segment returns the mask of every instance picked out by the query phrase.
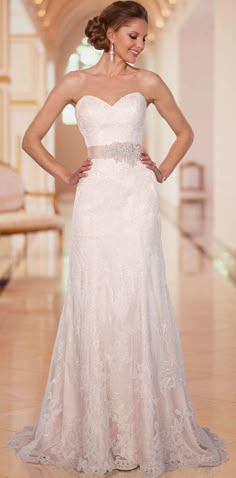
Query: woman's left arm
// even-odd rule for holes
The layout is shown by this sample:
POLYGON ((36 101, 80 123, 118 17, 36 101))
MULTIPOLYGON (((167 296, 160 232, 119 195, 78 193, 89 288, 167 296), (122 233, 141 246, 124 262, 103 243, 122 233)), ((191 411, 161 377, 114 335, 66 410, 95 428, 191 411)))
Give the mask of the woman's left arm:
POLYGON ((165 158, 159 166, 163 175, 167 178, 172 172, 184 156, 192 144, 194 137, 194 133, 190 125, 178 106, 171 92, 160 76, 152 72, 149 78, 149 96, 152 102, 160 114, 166 121, 176 135, 176 139, 165 158))

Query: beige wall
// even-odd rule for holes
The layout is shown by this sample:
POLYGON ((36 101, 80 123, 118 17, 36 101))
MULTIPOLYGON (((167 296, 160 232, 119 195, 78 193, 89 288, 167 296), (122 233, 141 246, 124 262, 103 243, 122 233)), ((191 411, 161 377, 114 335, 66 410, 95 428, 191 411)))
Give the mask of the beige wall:
MULTIPOLYGON (((172 92, 178 104, 193 128, 195 135, 194 142, 182 161, 193 159, 204 164, 205 168, 207 196, 212 207, 213 178, 212 180, 213 157, 213 32, 214 5, 213 0, 209 0, 206 6, 205 0, 193 0, 184 8, 178 8, 166 27, 161 33, 158 41, 155 47, 156 51, 155 60, 153 64, 149 62, 149 68, 159 73, 172 92)), ((150 126, 149 147, 157 163, 161 163, 176 137, 164 120, 155 112, 151 111, 149 115, 151 117, 150 126)), ((175 207, 179 204, 179 193, 178 180, 179 170, 178 165, 161 190, 161 197, 166 200, 175 207)))
MULTIPOLYGON (((10 48, 9 53, 11 81, 10 90, 10 99, 9 106, 11 125, 10 148, 11 153, 10 158, 10 163, 21 171, 24 180, 25 188, 29 190, 54 190, 54 179, 34 162, 35 161, 22 150, 21 145, 23 136, 27 128, 39 110, 45 99, 47 92, 46 59, 46 53, 42 43, 36 33, 23 5, 21 1, 11 0, 10 33, 10 48)), ((48 136, 43 140, 46 147, 48 143, 48 136)))
MULTIPOLYGON (((178 27, 177 23, 173 23, 171 22, 161 34, 159 40, 156 45, 156 51, 154 69, 156 71, 171 90, 178 104, 179 102, 179 56, 178 27)), ((152 120, 155 125, 155 133, 152 129, 152 136, 150 133, 149 141, 152 146, 152 153, 153 159, 156 158, 156 163, 159 164, 164 160, 171 146, 175 139, 175 135, 169 126, 154 108, 152 105, 152 120)), ((178 190, 177 171, 176 168, 161 189, 160 187, 160 192, 162 197, 174 205, 178 205, 178 190)))
POLYGON ((227 3, 220 0, 215 0, 215 35, 214 76, 215 80, 214 87, 214 169, 213 173, 214 177, 214 234, 217 239, 225 245, 233 249, 235 254, 236 242, 236 223, 235 219, 236 193, 235 181, 236 175, 235 144, 235 136, 236 87, 236 57, 235 53, 236 37, 236 29, 235 25, 236 13, 236 4, 235 0, 227 0, 227 3))
POLYGON ((214 78, 213 74, 214 42, 214 0, 201 0, 196 3, 194 11, 184 23, 180 31, 179 46, 179 94, 181 107, 185 113, 194 131, 195 135, 194 142, 186 155, 186 159, 193 159, 200 163, 204 164, 205 178, 205 184, 208 200, 208 220, 213 206, 213 137, 214 133, 213 129, 214 117, 214 78))
POLYGON ((8 163, 10 154, 10 129, 11 123, 10 123, 9 100, 10 94, 9 90, 11 78, 10 75, 9 50, 9 21, 10 15, 9 8, 9 4, 8 0, 0 0, 0 160, 8 163))
POLYGON ((45 85, 45 54, 43 48, 35 34, 11 34, 10 52, 11 66, 11 105, 10 109, 11 115, 11 164, 16 167, 21 171, 27 189, 36 190, 42 190, 47 187, 47 174, 22 150, 21 145, 23 136, 28 126, 37 113, 45 97, 46 90, 45 85))
MULTIPOLYGON (((235 23, 236 13, 236 2, 232 0, 225 2, 221 0, 192 0, 189 13, 183 12, 182 19, 177 19, 173 17, 170 25, 163 33, 157 46, 157 65, 156 69, 171 88, 181 108, 190 122, 195 132, 194 142, 184 159, 192 158, 203 163, 205 167, 206 185, 208 200, 208 220, 212 225, 213 242, 235 251, 236 237, 236 228, 234 218, 234 210, 236 203, 236 193, 235 182, 236 164, 234 156, 235 144, 235 126, 234 113, 236 109, 236 59, 235 55, 236 35, 235 23)), ((160 146, 150 135, 150 142, 156 150, 160 159, 165 155, 166 149, 171 142, 168 131, 162 120, 158 119, 155 124, 159 130, 160 146)), ((177 176, 173 176, 161 191, 163 197, 175 206, 178 202, 177 176)))

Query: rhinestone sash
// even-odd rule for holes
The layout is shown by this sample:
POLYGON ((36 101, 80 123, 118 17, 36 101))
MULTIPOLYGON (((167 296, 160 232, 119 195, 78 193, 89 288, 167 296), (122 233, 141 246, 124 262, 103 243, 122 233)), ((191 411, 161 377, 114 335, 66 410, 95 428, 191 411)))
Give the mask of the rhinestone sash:
POLYGON ((88 146, 88 157, 92 159, 98 158, 107 159, 114 159, 119 162, 124 161, 128 163, 133 166, 140 160, 140 156, 142 151, 142 144, 135 144, 127 142, 114 142, 110 144, 88 146))

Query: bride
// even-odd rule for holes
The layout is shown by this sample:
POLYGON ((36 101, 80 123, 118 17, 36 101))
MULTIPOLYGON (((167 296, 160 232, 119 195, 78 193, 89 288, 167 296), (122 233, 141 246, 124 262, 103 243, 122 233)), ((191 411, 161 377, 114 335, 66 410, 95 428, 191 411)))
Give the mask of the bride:
POLYGON ((35 426, 27 426, 9 439, 8 443, 25 462, 69 466, 87 473, 105 473, 112 469, 127 470, 139 467, 146 476, 153 478, 168 470, 180 468, 218 465, 226 460, 223 440, 207 428, 198 426, 186 382, 180 339, 168 291, 162 247, 159 202, 159 190, 193 143, 193 131, 163 80, 156 73, 131 66, 144 50, 148 31, 148 13, 142 5, 134 1, 116 1, 105 8, 100 15, 89 20, 85 32, 91 45, 105 51, 96 66, 82 71, 70 72, 55 87, 24 135, 23 148, 38 164, 52 175, 71 185, 77 184, 72 221, 70 258, 67 288, 51 360, 46 389, 35 426), (88 156, 74 173, 63 167, 42 145, 42 139, 67 104, 74 104, 77 123, 84 138, 88 151, 88 156), (159 167, 141 147, 146 110, 149 104, 153 105, 177 137, 159 167))

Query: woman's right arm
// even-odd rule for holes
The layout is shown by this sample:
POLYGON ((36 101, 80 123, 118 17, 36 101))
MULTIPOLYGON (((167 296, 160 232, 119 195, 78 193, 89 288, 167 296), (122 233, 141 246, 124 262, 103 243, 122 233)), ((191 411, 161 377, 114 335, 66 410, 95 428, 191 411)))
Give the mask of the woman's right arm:
POLYGON ((61 81, 54 87, 48 96, 44 104, 27 129, 23 137, 22 146, 23 150, 28 154, 45 170, 53 176, 60 179, 68 184, 73 184, 76 182, 74 176, 77 172, 77 183, 79 179, 79 171, 72 173, 60 164, 49 152, 43 145, 41 141, 48 131, 56 119, 60 114, 66 105, 73 102, 73 97, 78 90, 79 84, 78 75, 76 78, 73 72, 65 75, 61 81))

